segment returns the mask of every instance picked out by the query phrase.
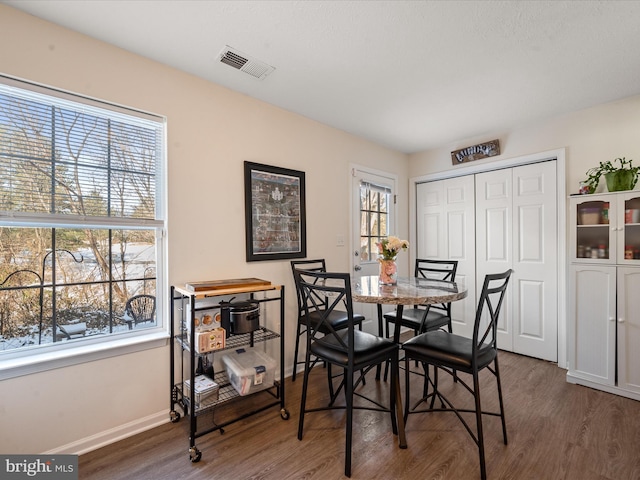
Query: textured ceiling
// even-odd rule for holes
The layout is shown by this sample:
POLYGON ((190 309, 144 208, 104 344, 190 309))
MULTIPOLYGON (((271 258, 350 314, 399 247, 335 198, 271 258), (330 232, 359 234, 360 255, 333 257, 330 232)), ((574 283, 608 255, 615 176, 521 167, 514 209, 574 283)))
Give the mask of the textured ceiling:
POLYGON ((640 93, 640 1, 210 1, 0 0, 13 7, 310 118, 406 153, 430 149, 474 136, 487 135, 557 115, 640 93), (276 68, 262 81, 219 62, 217 56, 226 45, 276 68))

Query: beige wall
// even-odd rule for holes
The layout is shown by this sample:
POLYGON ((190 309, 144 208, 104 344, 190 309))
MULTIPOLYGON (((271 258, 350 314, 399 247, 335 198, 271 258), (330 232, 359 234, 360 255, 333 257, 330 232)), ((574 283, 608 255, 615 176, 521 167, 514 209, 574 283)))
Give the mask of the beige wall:
MULTIPOLYGON (((306 171, 308 257, 325 257, 332 269, 349 269, 349 247, 336 247, 336 234, 349 238, 350 162, 399 175, 399 235, 407 237, 408 160, 407 156, 202 80, 0 5, 0 73, 166 116, 168 121, 169 199, 169 284, 179 284, 187 281, 255 276, 284 284, 287 294, 288 364, 292 349, 295 299, 288 261, 247 263, 245 259, 244 232, 243 160, 306 171)), ((0 451, 7 453, 38 453, 60 449, 73 454, 169 418, 168 346, 0 382, 0 451)), ((273 75, 266 81, 278 81, 273 75)))
MULTIPOLYGON (((560 116, 506 132, 499 132, 480 137, 463 140, 436 150, 410 155, 410 178, 418 177, 439 172, 455 170, 450 157, 452 151, 496 138, 500 140, 501 155, 492 158, 465 164, 467 166, 513 158, 566 147, 566 190, 568 194, 577 193, 579 181, 586 179, 585 172, 590 168, 598 165, 600 161, 612 160, 618 157, 635 158, 636 164, 640 165, 640 143, 638 137, 640 130, 640 95, 629 98, 560 116)), ((599 191, 605 189, 603 181, 599 191)))
MULTIPOLYGON (((308 257, 324 256, 334 269, 349 268, 349 248, 335 246, 336 234, 349 235, 349 163, 353 163, 399 175, 399 235, 408 238, 408 179, 451 169, 450 151, 499 137, 503 153, 488 162, 566 147, 567 157, 567 192, 574 193, 586 170, 600 161, 621 156, 640 160, 640 97, 634 97, 504 132, 466 140, 433 151, 418 153, 409 157, 228 90, 0 5, 0 73, 6 74, 166 116, 168 120, 169 196, 169 283, 176 284, 191 280, 246 276, 264 277, 287 286, 288 361, 290 366, 294 297, 288 262, 245 263, 244 246, 243 161, 247 160, 306 171, 308 257)), ((89 449, 155 423, 168 421, 168 348, 164 347, 0 382, 0 451, 10 453, 37 453, 61 449, 71 453, 89 449)))

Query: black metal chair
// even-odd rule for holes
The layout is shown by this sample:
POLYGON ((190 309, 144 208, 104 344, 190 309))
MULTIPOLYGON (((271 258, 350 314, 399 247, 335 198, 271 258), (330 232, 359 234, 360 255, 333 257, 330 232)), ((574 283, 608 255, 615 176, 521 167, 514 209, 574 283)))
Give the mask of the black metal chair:
MULTIPOLYGON (((295 343, 292 377, 292 381, 295 381, 297 372, 298 365, 303 365, 305 361, 299 360, 299 351, 300 337, 307 332, 305 313, 305 309, 300 289, 295 279, 294 273, 294 281, 296 288, 298 310, 297 331, 295 343)), ((324 259, 316 259, 314 260, 293 260, 290 262, 293 273, 297 269, 316 272, 326 272, 326 264, 324 259)), ((335 309, 328 320, 332 327, 337 330, 346 327, 348 320, 346 313, 335 309)), ((354 314, 354 322, 361 328, 365 317, 359 314, 354 314)))
POLYGON ((508 444, 498 360, 496 338, 498 317, 503 303, 504 297, 512 270, 503 273, 486 275, 483 285, 476 313, 473 336, 471 339, 441 330, 429 331, 414 337, 404 343, 406 391, 404 420, 411 414, 430 412, 453 412, 460 420, 478 447, 482 480, 486 480, 486 470, 482 419, 482 415, 500 416, 502 423, 504 445, 508 444), (440 370, 457 377, 458 383, 473 395, 475 402, 475 409, 456 408, 442 393, 438 388, 438 374, 440 370), (434 366, 434 377, 426 379, 433 388, 432 393, 423 392, 423 398, 410 408, 410 380, 409 363, 413 360, 420 362, 428 368, 429 364, 434 366), (496 377, 500 412, 483 411, 481 406, 479 376, 479 372, 486 368, 496 377), (475 434, 461 413, 475 413, 476 425, 475 434), (459 375, 461 371, 472 376, 473 385, 471 388, 459 375), (420 409, 419 406, 431 399, 429 407, 420 409), (441 403, 441 408, 434 407, 436 397, 441 403), (487 315, 482 315, 486 308, 487 315))
POLYGON ((395 410, 399 346, 392 340, 381 337, 356 329, 351 292, 350 277, 348 273, 335 273, 307 271, 294 269, 294 275, 301 291, 307 330, 307 345, 298 430, 298 439, 302 441, 305 415, 312 412, 335 409, 346 409, 345 475, 349 478, 351 474, 353 410, 362 409, 390 413, 393 433, 398 435, 398 429, 395 410), (346 406, 335 406, 332 399, 328 406, 313 408, 307 408, 307 388, 311 369, 319 360, 342 369, 346 406), (354 391, 362 376, 355 377, 357 372, 363 372, 387 360, 391 361, 392 377, 388 407, 364 396, 354 391), (347 321, 343 329, 338 330, 333 326, 331 318, 337 308, 345 308, 347 321), (367 401, 365 405, 355 405, 353 400, 356 396, 367 401))
MULTIPOLYGON (((446 326, 449 332, 452 333, 451 314, 451 303, 444 304, 422 305, 413 306, 413 308, 404 308, 402 313, 401 326, 410 328, 414 331, 414 335, 425 332, 441 328, 446 326)), ((455 281, 458 262, 453 260, 444 260, 416 259, 415 266, 414 276, 418 278, 427 278, 448 281, 455 281)), ((389 338, 390 323, 395 323, 397 319, 396 311, 384 314, 386 333, 389 338)))
POLYGON ((127 323, 130 330, 139 323, 150 322, 155 322, 156 304, 156 296, 144 294, 142 295, 137 295, 128 299, 125 306, 125 312, 124 321, 127 323))

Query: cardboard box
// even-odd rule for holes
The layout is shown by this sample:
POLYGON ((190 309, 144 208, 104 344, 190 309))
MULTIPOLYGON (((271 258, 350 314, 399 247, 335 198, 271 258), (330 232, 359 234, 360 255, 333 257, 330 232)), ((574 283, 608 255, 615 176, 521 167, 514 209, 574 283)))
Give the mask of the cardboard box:
POLYGON ((195 335, 196 353, 204 353, 216 350, 223 349, 225 346, 226 333, 224 328, 219 327, 211 330, 200 332, 196 332, 195 335))
POLYGON ((275 381, 275 377, 276 361, 260 351, 253 348, 242 348, 222 355, 222 362, 225 367, 228 379, 231 384, 240 395, 247 395, 272 387, 275 381))
MULTIPOLYGON (((218 400, 219 385, 210 378, 204 375, 199 375, 195 377, 194 386, 194 390, 195 404, 196 408, 201 408, 205 399, 209 403, 214 402, 218 400)), ((189 379, 184 381, 184 396, 187 400, 190 399, 191 392, 189 379)))

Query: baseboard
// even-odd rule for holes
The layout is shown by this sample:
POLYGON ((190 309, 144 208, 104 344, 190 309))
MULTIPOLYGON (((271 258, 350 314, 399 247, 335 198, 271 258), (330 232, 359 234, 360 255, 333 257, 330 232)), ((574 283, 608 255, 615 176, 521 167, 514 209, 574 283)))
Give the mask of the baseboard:
POLYGON ((640 392, 631 391, 615 386, 604 385, 578 376, 569 371, 566 376, 567 383, 570 383, 587 387, 598 390, 639 401, 640 401, 640 392))
POLYGON ((53 449, 43 454, 72 454, 81 455, 97 449, 151 429, 164 424, 170 421, 169 411, 163 411, 117 427, 79 440, 53 449))

